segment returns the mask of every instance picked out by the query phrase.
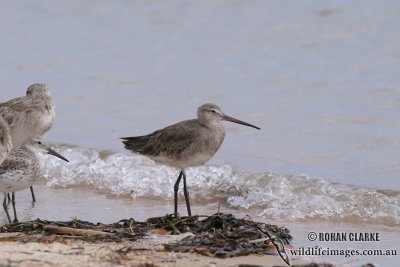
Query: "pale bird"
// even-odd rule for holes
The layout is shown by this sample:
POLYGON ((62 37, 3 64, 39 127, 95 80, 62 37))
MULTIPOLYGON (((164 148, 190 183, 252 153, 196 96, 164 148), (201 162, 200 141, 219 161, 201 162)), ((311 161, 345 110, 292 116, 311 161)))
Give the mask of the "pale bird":
POLYGON ((0 115, 0 164, 5 160, 9 152, 12 148, 12 143, 8 125, 0 115))
MULTIPOLYGON (((25 139, 31 136, 37 136, 42 137, 52 126, 55 119, 55 108, 50 91, 47 85, 42 83, 36 83, 28 87, 26 94, 26 96, 16 98, 0 104, 0 114, 8 124, 10 133, 12 139, 13 147, 17 148, 23 143, 25 139)), ((34 188, 30 187, 33 201, 36 201, 33 189, 34 188)))
POLYGON ((11 219, 8 212, 8 208, 6 202, 6 197, 8 193, 12 192, 12 202, 14 213, 14 222, 18 222, 15 205, 15 191, 22 190, 31 186, 44 175, 40 161, 37 156, 38 153, 45 154, 50 154, 68 162, 68 160, 58 153, 51 149, 47 142, 38 137, 28 137, 20 147, 11 149, 11 150, 6 158, 0 166, 0 192, 4 192, 4 198, 3 207, 9 221, 11 224, 11 219))

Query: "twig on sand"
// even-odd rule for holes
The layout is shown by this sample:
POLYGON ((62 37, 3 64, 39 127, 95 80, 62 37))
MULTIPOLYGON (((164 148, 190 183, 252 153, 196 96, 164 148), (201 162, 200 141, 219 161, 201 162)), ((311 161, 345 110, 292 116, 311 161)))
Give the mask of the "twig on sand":
POLYGON ((107 232, 93 230, 81 229, 67 227, 63 227, 50 225, 43 225, 43 230, 50 232, 54 234, 67 235, 78 235, 97 236, 113 236, 116 234, 107 232))

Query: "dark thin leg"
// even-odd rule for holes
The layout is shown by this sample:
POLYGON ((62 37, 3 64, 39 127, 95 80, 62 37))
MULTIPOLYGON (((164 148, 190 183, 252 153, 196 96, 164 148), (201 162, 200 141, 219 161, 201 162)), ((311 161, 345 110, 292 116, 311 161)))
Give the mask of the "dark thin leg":
POLYGON ((178 192, 180 181, 183 175, 183 171, 181 171, 178 177, 174 186, 174 212, 176 216, 178 214, 177 209, 178 211, 178 192))
POLYGON ((32 201, 35 202, 36 202, 35 194, 34 193, 33 188, 34 187, 30 186, 30 189, 32 197, 32 201))
POLYGON ((15 196, 15 192, 12 192, 12 203, 14 214, 14 222, 18 222, 16 210, 15 203, 16 205, 15 196))
POLYGON ((10 193, 7 193, 8 202, 7 203, 7 208, 9 206, 11 202, 11 198, 10 193))
POLYGON ((189 194, 187 190, 186 181, 186 176, 184 172, 182 172, 183 176, 183 181, 184 189, 183 187, 185 199, 188 213, 188 216, 191 216, 191 212, 189 198, 189 194))
POLYGON ((8 196, 10 195, 8 193, 4 193, 4 197, 3 206, 4 210, 9 221, 9 223, 11 223, 11 219, 9 214, 8 212, 7 197, 8 196))

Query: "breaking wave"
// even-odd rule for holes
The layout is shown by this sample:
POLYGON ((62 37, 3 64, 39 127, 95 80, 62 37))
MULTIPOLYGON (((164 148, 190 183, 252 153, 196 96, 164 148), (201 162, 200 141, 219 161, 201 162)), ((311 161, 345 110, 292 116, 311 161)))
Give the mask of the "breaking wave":
MULTIPOLYGON (((269 172, 261 173, 254 173, 242 171, 227 165, 222 166, 204 166, 186 169, 188 186, 193 203, 207 203, 219 201, 225 205, 245 211, 250 210, 265 218, 288 221, 318 219, 334 221, 377 223, 388 225, 398 225, 400 221, 400 191, 370 189, 329 182, 320 178, 315 178, 305 175, 282 175, 269 172)), ((87 186, 108 194, 112 194, 120 196, 125 195, 134 198, 148 198, 173 199, 173 186, 180 170, 156 164, 151 160, 139 155, 107 152, 100 152, 96 150, 87 148, 60 145, 56 148, 60 153, 70 160, 69 164, 54 157, 47 157, 45 161, 45 175, 48 186, 57 187, 87 186)))

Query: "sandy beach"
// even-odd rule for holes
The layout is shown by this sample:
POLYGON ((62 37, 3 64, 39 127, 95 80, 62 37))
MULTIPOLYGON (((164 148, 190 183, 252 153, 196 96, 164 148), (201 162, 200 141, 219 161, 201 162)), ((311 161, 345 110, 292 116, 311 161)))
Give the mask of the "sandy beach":
MULTIPOLYGON (((26 236, 23 234, 0 234, 0 266, 19 266, 23 267, 28 266, 233 266, 244 265, 269 266, 287 266, 278 255, 255 255, 236 257, 224 259, 214 258, 191 253, 186 253, 166 252, 162 244, 176 241, 177 237, 154 236, 151 238, 142 240, 135 242, 126 242, 117 243, 113 242, 101 243, 91 243, 83 241, 70 239, 61 239, 55 240, 50 237, 45 238, 40 236, 26 236), (15 238, 25 241, 6 241, 15 238)), ((292 264, 306 264, 306 260, 291 258, 292 264)))
POLYGON ((7 225, 0 225, 0 266, 189 266, 290 266, 316 267, 323 266, 372 266, 353 262, 332 264, 307 257, 294 256, 290 252, 299 248, 291 244, 292 237, 288 229, 274 225, 259 223, 247 218, 240 219, 230 214, 219 213, 202 219, 198 216, 188 217, 178 217, 171 215, 150 218, 143 222, 138 222, 133 219, 125 219, 113 224, 93 223, 76 219, 69 221, 49 221, 37 219, 33 221, 18 222, 7 225))

